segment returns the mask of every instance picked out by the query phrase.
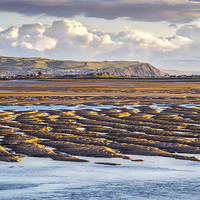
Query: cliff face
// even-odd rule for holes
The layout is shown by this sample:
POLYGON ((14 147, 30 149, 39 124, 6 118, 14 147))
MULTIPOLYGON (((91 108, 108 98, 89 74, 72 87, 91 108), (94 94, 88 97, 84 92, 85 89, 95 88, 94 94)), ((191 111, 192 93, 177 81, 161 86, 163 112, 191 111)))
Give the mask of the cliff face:
POLYGON ((151 65, 147 63, 141 63, 141 65, 139 66, 131 66, 123 69, 119 69, 112 67, 114 68, 107 68, 102 70, 102 72, 107 72, 113 75, 118 76, 139 76, 143 77, 148 76, 163 76, 167 73, 162 72, 156 68, 151 65))

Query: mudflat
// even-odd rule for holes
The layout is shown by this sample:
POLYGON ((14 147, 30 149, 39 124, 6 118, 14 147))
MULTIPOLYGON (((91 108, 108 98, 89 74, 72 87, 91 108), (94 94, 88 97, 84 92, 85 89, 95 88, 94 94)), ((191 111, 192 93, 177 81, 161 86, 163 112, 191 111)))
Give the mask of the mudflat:
POLYGON ((196 80, 151 80, 115 79, 74 79, 70 80, 32 80, 0 81, 0 161, 20 162, 24 156, 49 157, 55 160, 83 162, 88 162, 90 157, 104 157, 108 158, 119 157, 123 159, 130 159, 129 155, 142 155, 172 157, 171 158, 195 161, 200 161, 194 154, 200 154, 200 105, 199 101, 200 95, 200 81, 196 80), (81 158, 80 156, 88 156, 87 160, 81 158))

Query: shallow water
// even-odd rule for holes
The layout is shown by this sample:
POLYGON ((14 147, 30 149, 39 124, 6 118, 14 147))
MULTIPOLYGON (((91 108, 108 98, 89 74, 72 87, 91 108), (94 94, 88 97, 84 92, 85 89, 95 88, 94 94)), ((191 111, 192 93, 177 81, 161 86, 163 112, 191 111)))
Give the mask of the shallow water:
MULTIPOLYGON (((153 200, 158 199, 199 199, 200 181, 200 163, 198 162, 183 160, 176 160, 172 158, 130 155, 132 159, 144 159, 144 162, 135 162, 118 158, 93 158, 79 157, 91 161, 87 163, 73 162, 54 161, 49 158, 24 157, 20 163, 12 163, 0 162, 0 199, 6 200, 45 199, 76 199, 84 199, 97 200, 112 199, 116 200, 127 199, 136 199, 140 200, 147 199, 153 200), (94 164, 96 162, 109 162, 122 164, 119 166, 111 166, 94 164)), ((89 106, 85 105, 75 106, 65 106, 61 105, 47 106, 31 105, 33 106, 0 106, 0 110, 14 110, 18 111, 25 110, 55 110, 63 109, 67 110, 88 109, 123 108, 134 109, 142 105, 114 106, 107 105, 99 106, 89 106)), ((156 109, 166 109, 167 105, 158 104, 151 106, 156 109)), ((190 154, 188 156, 194 156, 190 154)))
MULTIPOLYGON (((16 105, 10 106, 0 106, 0 111, 9 110, 21 111, 36 110, 72 110, 80 110, 89 109, 93 109, 97 111, 98 111, 102 109, 117 109, 124 108, 131 109, 135 109, 140 110, 136 108, 140 106, 146 106, 146 104, 134 105, 119 106, 109 105, 91 106, 86 105, 83 104, 75 106, 59 105, 48 106, 42 105, 36 105, 20 106, 16 105)), ((164 110, 162 109, 169 108, 167 106, 160 104, 157 104, 150 106, 155 109, 159 109, 164 110)))
POLYGON ((0 177, 0 193, 1 199, 86 199, 158 199, 199 199, 200 179, 200 173, 199 171, 200 163, 189 161, 175 160, 171 158, 136 156, 130 156, 134 159, 144 159, 144 162, 133 162, 129 160, 125 160, 118 158, 112 158, 112 160, 104 158, 89 158, 90 163, 62 162, 58 161, 54 161, 47 158, 39 158, 27 157, 20 163, 5 163, 1 162, 0 167, 1 172, 0 177), (108 162, 110 161, 122 164, 121 166, 110 166, 93 164, 96 162, 108 162))

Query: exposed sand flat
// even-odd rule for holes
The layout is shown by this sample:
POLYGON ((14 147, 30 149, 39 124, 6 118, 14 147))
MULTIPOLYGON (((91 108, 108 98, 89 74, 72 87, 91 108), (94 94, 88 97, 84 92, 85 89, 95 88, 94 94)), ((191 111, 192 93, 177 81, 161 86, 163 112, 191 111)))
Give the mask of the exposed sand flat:
POLYGON ((124 80, 97 80, 45 81, 24 80, 22 81, 0 81, 0 117, 0 161, 19 162, 24 155, 40 157, 49 157, 55 160, 85 162, 89 160, 81 159, 74 156, 103 157, 117 157, 128 159, 130 158, 124 154, 138 155, 161 156, 187 160, 200 161, 195 157, 181 154, 200 154, 200 106, 199 102, 200 94, 200 82, 166 81, 151 80, 151 81, 124 80))

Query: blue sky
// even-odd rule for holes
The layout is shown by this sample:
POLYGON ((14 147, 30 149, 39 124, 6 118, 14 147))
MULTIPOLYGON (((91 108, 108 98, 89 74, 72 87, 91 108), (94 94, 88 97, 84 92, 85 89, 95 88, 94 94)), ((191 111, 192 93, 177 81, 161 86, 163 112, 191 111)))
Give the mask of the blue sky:
POLYGON ((18 56, 23 57, 27 56, 34 57, 43 57, 56 59, 73 60, 86 60, 90 61, 97 60, 128 60, 133 61, 148 62, 158 68, 184 70, 200 71, 200 1, 184 0, 107 0, 59 0, 55 1, 49 0, 34 0, 0 0, 0 55, 5 56, 18 56))

